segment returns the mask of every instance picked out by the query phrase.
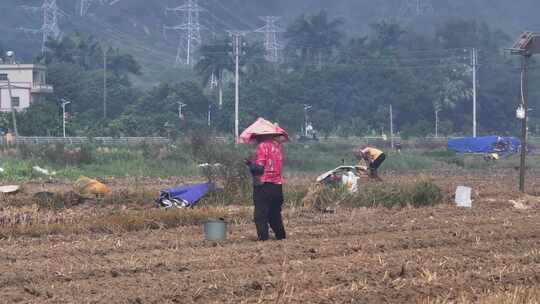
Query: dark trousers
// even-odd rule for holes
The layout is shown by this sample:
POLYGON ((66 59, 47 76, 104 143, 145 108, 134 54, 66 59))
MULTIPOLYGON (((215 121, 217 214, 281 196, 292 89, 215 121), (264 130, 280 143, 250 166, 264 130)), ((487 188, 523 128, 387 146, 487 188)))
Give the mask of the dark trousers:
POLYGON ((385 154, 383 152, 379 157, 372 162, 369 167, 370 171, 375 175, 378 169, 384 161, 386 158, 385 154))
POLYGON ((256 225, 258 240, 264 241, 269 239, 269 230, 268 226, 270 225, 274 233, 277 240, 285 239, 286 235, 281 213, 284 199, 283 196, 282 185, 267 183, 261 184, 263 185, 254 186, 253 198, 255 207, 254 212, 254 220, 256 225))

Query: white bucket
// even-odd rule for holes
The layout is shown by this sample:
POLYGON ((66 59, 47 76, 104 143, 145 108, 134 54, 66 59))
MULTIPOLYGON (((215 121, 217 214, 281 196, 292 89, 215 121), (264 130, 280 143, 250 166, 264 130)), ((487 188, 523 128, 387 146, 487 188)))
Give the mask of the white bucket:
POLYGON ((458 186, 456 190, 455 198, 455 202, 458 207, 460 207, 471 208, 472 206, 471 194, 472 190, 470 187, 460 186, 458 186))

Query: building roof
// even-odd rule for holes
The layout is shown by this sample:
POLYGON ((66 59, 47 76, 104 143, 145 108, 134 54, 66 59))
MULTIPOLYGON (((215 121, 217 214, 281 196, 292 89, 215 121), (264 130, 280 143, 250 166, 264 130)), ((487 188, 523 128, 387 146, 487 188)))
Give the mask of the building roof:
POLYGON ((28 69, 32 70, 35 69, 44 70, 47 68, 43 65, 35 64, 0 64, 0 70, 15 70, 28 69))

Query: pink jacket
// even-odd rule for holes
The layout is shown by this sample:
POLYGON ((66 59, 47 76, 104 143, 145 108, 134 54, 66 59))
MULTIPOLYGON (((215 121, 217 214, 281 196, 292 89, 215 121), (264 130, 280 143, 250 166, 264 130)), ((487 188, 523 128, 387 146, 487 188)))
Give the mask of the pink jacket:
POLYGON ((256 150, 256 157, 255 164, 264 167, 264 172, 259 178, 260 182, 264 183, 283 184, 282 170, 283 156, 283 152, 282 143, 271 139, 258 143, 256 150))

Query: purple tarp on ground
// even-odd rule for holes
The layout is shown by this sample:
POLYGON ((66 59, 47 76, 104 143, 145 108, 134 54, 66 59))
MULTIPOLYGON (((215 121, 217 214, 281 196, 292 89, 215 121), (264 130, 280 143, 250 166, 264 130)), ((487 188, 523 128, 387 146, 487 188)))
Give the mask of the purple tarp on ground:
POLYGON ((208 183, 202 183, 200 184, 195 184, 186 186, 182 186, 166 189, 160 190, 160 200, 164 199, 169 200, 179 200, 187 203, 187 206, 192 206, 204 196, 209 190, 210 184, 208 183))

